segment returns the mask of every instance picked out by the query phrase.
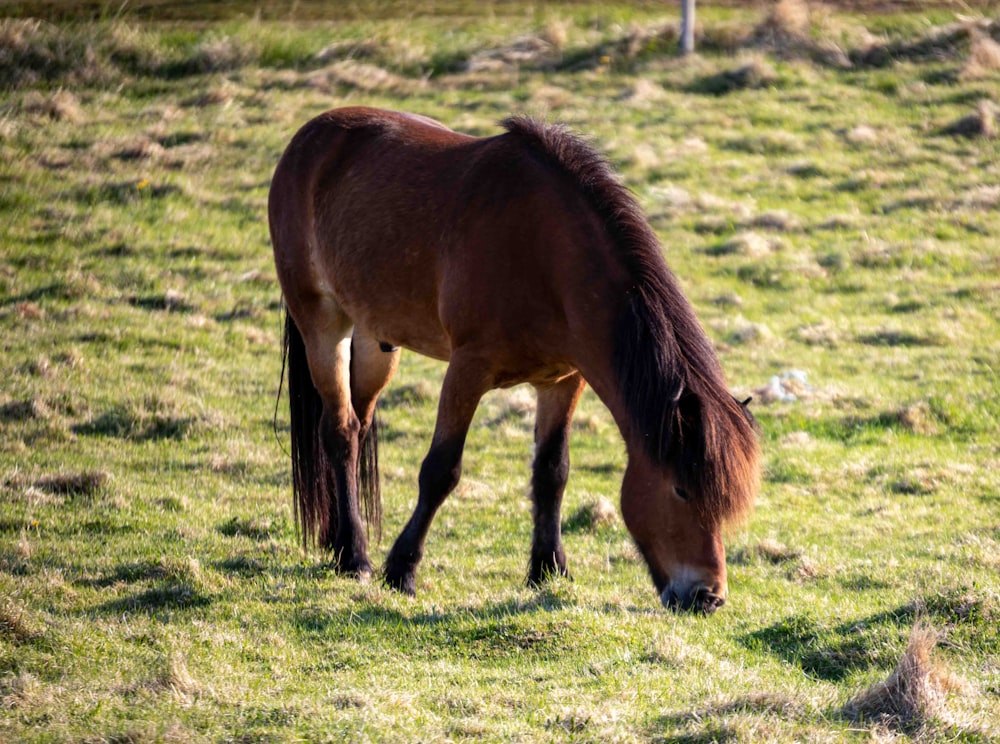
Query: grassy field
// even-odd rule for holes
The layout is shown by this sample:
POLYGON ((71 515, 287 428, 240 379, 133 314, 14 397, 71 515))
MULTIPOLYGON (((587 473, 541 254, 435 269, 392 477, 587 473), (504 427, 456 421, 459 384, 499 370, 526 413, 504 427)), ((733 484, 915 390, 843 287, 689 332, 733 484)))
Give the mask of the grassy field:
MULTIPOLYGON (((27 3, 0 3, 0 112, 0 742, 571 741, 993 741, 1000 736, 1000 319, 1000 29, 993 4, 864 14, 785 2, 775 9, 701 8, 697 58, 676 60, 677 20, 660 4, 366 2, 332 20, 316 19, 315 5, 231 4, 229 19, 150 21, 141 8, 52 21, 31 20, 27 3), (463 481, 432 527, 415 600, 336 576, 321 556, 302 552, 292 521, 285 401, 272 428, 280 367, 280 294, 271 260, 264 207, 272 168, 292 133, 312 115, 344 103, 412 110, 473 134, 495 134, 499 119, 520 111, 567 123, 607 153, 645 208, 739 395, 751 395, 764 433, 765 481, 754 517, 728 536, 731 601, 710 619, 663 611, 620 518, 602 518, 606 498, 616 503, 625 454, 610 416, 588 392, 575 419, 564 529, 573 580, 525 588, 531 521, 527 490, 534 403, 527 389, 492 393, 483 403, 469 436, 463 481)), ((386 539, 372 553, 380 562, 414 504, 417 469, 429 442, 442 366, 406 353, 381 407, 386 539)))

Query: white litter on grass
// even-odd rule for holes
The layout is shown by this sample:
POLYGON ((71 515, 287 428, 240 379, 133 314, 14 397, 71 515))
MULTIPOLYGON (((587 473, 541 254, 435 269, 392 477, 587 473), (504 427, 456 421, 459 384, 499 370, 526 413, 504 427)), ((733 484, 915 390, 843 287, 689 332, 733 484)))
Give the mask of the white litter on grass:
POLYGON ((764 402, 794 402, 804 397, 809 397, 814 389, 808 382, 807 373, 801 370, 793 369, 771 377, 768 385, 754 392, 764 402))

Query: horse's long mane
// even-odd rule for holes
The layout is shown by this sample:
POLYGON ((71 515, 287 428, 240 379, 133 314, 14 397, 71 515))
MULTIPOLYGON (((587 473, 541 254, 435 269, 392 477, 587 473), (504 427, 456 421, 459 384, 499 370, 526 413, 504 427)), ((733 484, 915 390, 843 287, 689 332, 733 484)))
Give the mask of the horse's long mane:
POLYGON ((511 117, 501 123, 509 132, 568 175, 577 184, 603 222, 634 283, 624 299, 615 334, 613 364, 634 437, 641 439, 649 456, 660 466, 671 468, 706 521, 715 523, 742 516, 751 506, 759 483, 759 452, 755 422, 745 407, 731 396, 715 351, 663 256, 660 244, 632 193, 619 180, 605 158, 562 126, 545 124, 526 117, 511 117))

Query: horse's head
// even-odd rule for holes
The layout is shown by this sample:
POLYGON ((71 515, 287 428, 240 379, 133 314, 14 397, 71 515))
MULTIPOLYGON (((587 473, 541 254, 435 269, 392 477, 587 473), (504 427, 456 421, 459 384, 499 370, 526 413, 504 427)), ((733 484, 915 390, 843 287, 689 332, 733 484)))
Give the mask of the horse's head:
POLYGON ((693 502, 699 495, 689 493, 670 473, 665 475, 657 468, 645 468, 643 463, 632 463, 626 471, 622 493, 622 512, 625 523, 644 558, 663 605, 673 610, 690 610, 711 613, 723 605, 728 594, 726 560, 721 537, 721 524, 704 522, 703 515, 693 502))
POLYGON ((722 539, 725 522, 740 519, 752 506, 759 484, 758 450, 751 416, 743 404, 737 404, 735 420, 745 421, 746 427, 727 429, 729 447, 715 447, 722 430, 719 426, 710 435, 698 426, 686 427, 683 439, 686 445, 664 463, 657 463, 640 451, 632 453, 623 481, 621 506, 624 520, 646 562, 663 605, 672 610, 712 613, 725 603, 728 594, 726 560, 722 539))

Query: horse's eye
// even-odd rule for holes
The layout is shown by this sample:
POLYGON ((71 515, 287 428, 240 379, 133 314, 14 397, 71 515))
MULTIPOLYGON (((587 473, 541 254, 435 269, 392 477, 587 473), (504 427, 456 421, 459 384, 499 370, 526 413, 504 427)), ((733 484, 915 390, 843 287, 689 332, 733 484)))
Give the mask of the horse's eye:
POLYGON ((678 487, 674 487, 674 491, 676 496, 680 499, 685 502, 689 500, 689 495, 687 491, 683 489, 678 487))

